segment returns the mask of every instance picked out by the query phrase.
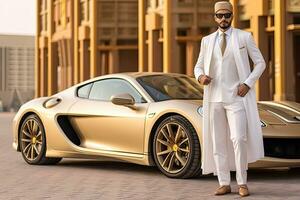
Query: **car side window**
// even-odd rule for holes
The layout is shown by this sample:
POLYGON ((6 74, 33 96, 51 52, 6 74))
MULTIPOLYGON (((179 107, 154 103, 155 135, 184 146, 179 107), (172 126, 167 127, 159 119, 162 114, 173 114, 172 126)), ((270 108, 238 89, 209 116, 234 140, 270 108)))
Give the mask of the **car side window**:
POLYGON ((103 79, 105 80, 95 81, 93 85, 88 99, 106 101, 110 101, 111 96, 119 94, 126 93, 130 94, 135 100, 136 103, 142 103, 146 102, 145 100, 131 84, 125 80, 121 79, 103 79))
POLYGON ((77 92, 77 96, 83 98, 88 98, 89 96, 90 91, 93 84, 94 83, 90 83, 85 85, 84 85, 78 88, 77 92))

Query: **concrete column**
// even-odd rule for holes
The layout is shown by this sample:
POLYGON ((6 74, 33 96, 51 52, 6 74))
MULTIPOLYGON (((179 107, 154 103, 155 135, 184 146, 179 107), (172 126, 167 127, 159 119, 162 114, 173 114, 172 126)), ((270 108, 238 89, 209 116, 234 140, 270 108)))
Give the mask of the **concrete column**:
POLYGON ((171 58, 172 42, 172 31, 171 26, 172 18, 171 14, 172 4, 172 0, 164 0, 163 17, 164 15, 163 22, 163 72, 171 72, 171 68, 173 68, 172 57, 171 58))
POLYGON ((139 54, 138 63, 138 71, 141 72, 147 71, 146 60, 147 62, 146 47, 146 36, 147 32, 145 30, 145 17, 146 11, 145 13, 146 7, 146 1, 142 0, 138 0, 138 56, 139 54))
POLYGON ((282 100, 286 100, 286 86, 285 82, 286 72, 286 61, 285 63, 286 56, 285 58, 286 51, 285 53, 286 47, 286 19, 285 14, 286 16, 285 10, 286 2, 285 0, 281 0, 279 1, 274 1, 274 8, 275 32, 274 30, 275 38, 275 91, 274 100, 278 101, 282 100))
POLYGON ((47 55, 47 48, 44 48, 40 49, 40 67, 39 73, 40 79, 39 87, 40 91, 40 96, 47 96, 47 68, 48 70, 47 63, 47 59, 46 61, 47 55))
POLYGON ((35 77, 35 98, 36 98, 41 96, 40 91, 40 62, 39 58, 40 54, 39 44, 40 30, 40 0, 36 0, 36 29, 35 46, 35 65, 34 69, 35 77))
POLYGON ((76 0, 74 2, 74 11, 73 20, 74 26, 73 24, 74 36, 74 48, 73 52, 74 58, 74 72, 73 76, 74 84, 75 84, 79 83, 80 79, 79 74, 79 52, 78 37, 79 19, 79 2, 80 1, 76 0))
POLYGON ((73 43, 74 39, 71 35, 71 39, 66 39, 65 41, 66 49, 66 53, 67 59, 66 57, 67 63, 67 87, 71 87, 73 84, 73 73, 74 69, 73 64, 73 52, 75 52, 71 50, 73 50, 73 43))
POLYGON ((97 50, 98 52, 97 47, 98 43, 97 38, 97 22, 98 24, 97 15, 97 0, 91 0, 90 11, 90 22, 91 26, 90 39, 90 77, 97 77, 95 76, 99 75, 99 69, 97 69, 97 59, 98 57, 97 50))
MULTIPOLYGON (((251 28, 253 36, 257 45, 265 59, 268 52, 268 39, 266 31, 265 33, 265 28, 267 25, 267 20, 265 17, 261 16, 252 16, 251 19, 251 28)), ((268 73, 268 69, 266 69, 260 78, 256 83, 256 95, 258 100, 272 100, 273 97, 270 97, 268 92, 265 92, 270 90, 269 80, 268 73)))
POLYGON ((234 17, 232 22, 232 26, 234 27, 238 27, 238 17, 239 19, 238 14, 239 16, 238 9, 238 1, 240 0, 230 0, 230 1, 233 6, 233 11, 234 17))
MULTIPOLYGON (((85 80, 84 75, 84 65, 85 67, 84 60, 84 42, 83 40, 79 40, 79 53, 78 51, 79 57, 79 81, 81 82, 85 80)), ((90 66, 85 66, 88 67, 90 66)), ((76 52, 76 49, 75 50, 76 52)))
POLYGON ((58 91, 60 91, 66 88, 67 84, 67 77, 66 70, 67 66, 66 57, 66 47, 64 43, 64 40, 59 40, 58 43, 60 62, 60 68, 59 77, 58 77, 60 85, 58 87, 58 91))
MULTIPOLYGON (((294 35, 297 34, 292 31, 286 31, 285 36, 286 36, 285 55, 286 77, 285 81, 286 85, 286 100, 296 101, 296 94, 298 90, 299 92, 299 88, 296 87, 296 81, 297 75, 295 76, 297 72, 295 64, 296 64, 296 60, 300 59, 296 55, 300 55, 297 51, 295 55, 294 52, 294 45, 296 45, 295 41, 294 40, 294 35), (296 56, 297 58, 294 57, 296 56)), ((293 24, 294 22, 294 14, 290 13, 286 13, 286 24, 293 24)))
POLYGON ((55 63, 56 58, 57 59, 54 53, 54 44, 52 41, 53 25, 52 21, 53 17, 53 2, 51 1, 46 2, 48 3, 47 8, 48 6, 48 14, 47 18, 48 24, 47 22, 48 28, 47 26, 48 38, 48 70, 45 72, 47 77, 47 95, 50 96, 57 92, 57 65, 54 65, 58 63, 55 63))

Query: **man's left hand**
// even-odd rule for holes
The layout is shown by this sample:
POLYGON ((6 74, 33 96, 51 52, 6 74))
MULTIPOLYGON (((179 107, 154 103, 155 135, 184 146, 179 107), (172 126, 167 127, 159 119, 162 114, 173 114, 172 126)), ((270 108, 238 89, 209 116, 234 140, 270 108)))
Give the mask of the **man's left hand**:
POLYGON ((250 89, 250 87, 243 83, 244 84, 240 84, 238 87, 238 93, 237 94, 242 97, 243 97, 247 94, 250 89))

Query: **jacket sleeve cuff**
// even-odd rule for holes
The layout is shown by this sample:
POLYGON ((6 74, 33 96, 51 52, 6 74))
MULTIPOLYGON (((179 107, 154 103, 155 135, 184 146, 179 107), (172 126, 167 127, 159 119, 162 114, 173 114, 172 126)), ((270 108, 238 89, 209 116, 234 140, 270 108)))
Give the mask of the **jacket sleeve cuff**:
POLYGON ((195 76, 197 83, 199 78, 201 75, 205 75, 201 73, 197 74, 195 76))
POLYGON ((245 80, 247 81, 244 81, 244 85, 245 84, 251 89, 253 87, 253 83, 249 80, 245 80))

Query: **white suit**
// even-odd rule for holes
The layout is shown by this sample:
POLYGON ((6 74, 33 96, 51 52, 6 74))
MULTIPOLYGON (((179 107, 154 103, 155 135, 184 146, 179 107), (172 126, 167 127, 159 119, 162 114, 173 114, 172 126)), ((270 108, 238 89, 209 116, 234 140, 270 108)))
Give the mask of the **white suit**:
MULTIPOLYGON (((256 46, 251 33, 233 28, 232 30, 230 43, 232 50, 238 76, 240 83, 245 83, 251 88, 248 93, 239 101, 243 103, 246 115, 247 123, 246 136, 247 134, 247 163, 255 162, 259 159, 264 157, 264 150, 263 146, 262 133, 256 100, 255 83, 259 78, 265 69, 265 62, 259 50, 256 46), (248 54, 254 63, 254 67, 251 73, 248 54)), ((211 135, 210 113, 211 109, 210 107, 212 88, 211 84, 204 86, 203 115, 203 128, 202 163, 202 173, 207 174, 212 173, 217 174, 216 168, 216 164, 214 160, 212 133, 211 135)), ((196 81, 200 75, 211 75, 211 65, 212 57, 217 35, 219 35, 215 32, 202 38, 201 47, 198 59, 194 69, 196 81)), ((225 145, 227 143, 229 167, 231 171, 236 171, 233 145, 228 136, 225 145)))

